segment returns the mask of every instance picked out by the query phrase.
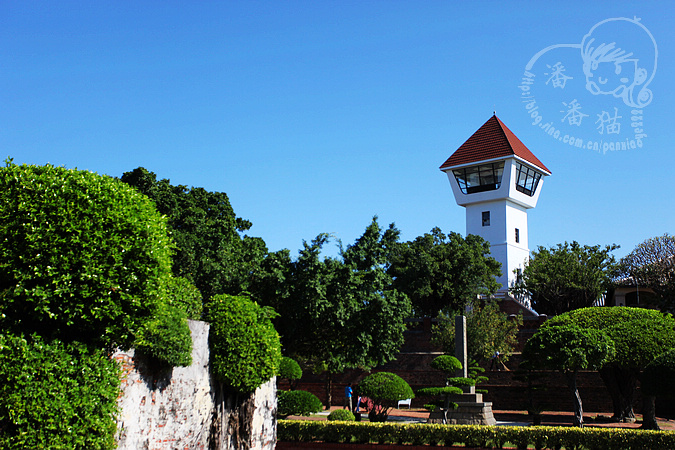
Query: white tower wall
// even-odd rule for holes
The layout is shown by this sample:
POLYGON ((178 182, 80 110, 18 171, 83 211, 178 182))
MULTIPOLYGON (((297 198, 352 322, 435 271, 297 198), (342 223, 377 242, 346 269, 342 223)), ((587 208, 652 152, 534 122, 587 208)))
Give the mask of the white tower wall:
POLYGON ((525 262, 529 256, 527 214, 527 209, 521 205, 506 199, 501 199, 493 201, 466 205, 466 234, 473 234, 481 236, 490 243, 492 256, 502 263, 502 275, 496 279, 502 286, 500 290, 507 290, 515 280, 514 269, 523 268, 525 262), (489 213, 490 220, 489 225, 483 223, 484 213, 489 213))

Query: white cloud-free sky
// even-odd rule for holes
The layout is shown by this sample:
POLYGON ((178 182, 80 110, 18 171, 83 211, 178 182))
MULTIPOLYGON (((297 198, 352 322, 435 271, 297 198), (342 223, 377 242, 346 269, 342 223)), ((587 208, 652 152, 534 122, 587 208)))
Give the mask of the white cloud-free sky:
POLYGON ((621 244, 620 257, 644 239, 672 231, 675 224, 673 90, 675 37, 672 25, 675 9, 670 2, 568 2, 326 1, 166 2, 1 2, 0 16, 0 151, 18 163, 63 165, 115 176, 142 166, 173 182, 227 193, 237 215, 254 222, 249 234, 263 238, 271 250, 296 249, 321 232, 332 233, 348 245, 360 235, 375 214, 384 226, 394 221, 406 241, 439 226, 443 231, 465 233, 464 210, 455 204, 447 178, 438 168, 494 112, 550 170, 537 207, 529 213, 530 249, 575 240, 583 244, 621 244), (582 44, 623 52, 611 61, 587 62, 599 89, 618 94, 592 93, 586 86, 582 44), (624 17, 640 22, 609 21, 592 33, 594 26, 608 19, 624 17), (625 142, 626 150, 612 150, 616 142, 625 142), (584 147, 569 146, 569 136, 584 147), (546 131, 558 129, 557 139, 546 131))

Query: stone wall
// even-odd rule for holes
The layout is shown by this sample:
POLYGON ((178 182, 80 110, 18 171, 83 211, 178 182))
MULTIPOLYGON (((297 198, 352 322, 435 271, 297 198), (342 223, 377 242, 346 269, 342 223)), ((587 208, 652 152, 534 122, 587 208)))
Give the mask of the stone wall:
MULTIPOLYGON (((225 398, 219 390, 219 385, 209 373, 208 323, 196 321, 189 321, 193 341, 192 366, 169 369, 161 368, 131 350, 127 352, 116 351, 114 358, 120 362, 123 369, 122 392, 118 400, 120 411, 118 422, 118 448, 123 450, 204 449, 226 450, 242 447, 223 437, 213 438, 214 423, 222 422, 222 415, 229 416, 228 404, 220 404, 225 398)), ((251 424, 251 441, 242 446, 248 449, 274 450, 276 435, 276 397, 275 380, 273 379, 255 391, 252 400, 254 407, 251 424)))

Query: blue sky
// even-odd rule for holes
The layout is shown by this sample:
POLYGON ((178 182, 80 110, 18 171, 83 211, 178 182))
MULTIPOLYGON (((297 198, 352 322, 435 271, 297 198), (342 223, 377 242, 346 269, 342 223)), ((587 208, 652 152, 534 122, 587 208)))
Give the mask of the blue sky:
POLYGON ((407 241, 438 226, 444 231, 465 232, 464 209, 455 204, 449 184, 439 166, 496 111, 497 115, 551 171, 536 208, 529 213, 530 249, 575 240, 585 244, 619 244, 621 257, 644 239, 672 231, 675 218, 673 180, 675 128, 672 123, 675 38, 672 24, 675 8, 669 2, 496 2, 404 1, 166 2, 5 2, 0 3, 0 151, 18 163, 62 165, 117 176, 141 165, 172 182, 227 193, 237 215, 253 222, 249 235, 263 237, 270 250, 297 249, 321 232, 330 233, 351 244, 377 214, 382 225, 394 222, 407 241), (630 50, 649 76, 649 104, 630 107, 620 96, 592 94, 586 89, 580 45, 593 26, 609 18, 639 18, 644 28, 615 21, 604 31, 630 50), (569 134, 583 142, 599 142, 599 151, 571 146, 560 139, 569 134), (542 54, 531 69, 531 84, 522 84, 526 66, 539 51, 562 44, 542 54), (602 152, 604 142, 627 142, 628 149, 602 152), (640 147, 630 148, 637 122, 644 129, 640 147), (562 132, 558 140, 541 128, 547 121, 562 132), (609 127, 612 116, 622 129, 610 137, 609 127), (581 112, 582 123, 571 123, 569 112, 581 112), (639 37, 646 29, 658 48, 639 37), (536 124, 536 110, 544 120, 536 124))

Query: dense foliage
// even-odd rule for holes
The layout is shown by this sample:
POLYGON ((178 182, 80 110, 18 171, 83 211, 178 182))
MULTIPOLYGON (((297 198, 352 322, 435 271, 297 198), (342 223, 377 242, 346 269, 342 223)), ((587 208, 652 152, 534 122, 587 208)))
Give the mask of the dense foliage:
POLYGON ((629 278, 625 281, 636 283, 641 288, 649 288, 657 294, 657 304, 665 310, 673 312, 675 308, 675 236, 665 234, 661 236, 648 239, 641 243, 629 254, 620 260, 623 278, 629 278))
POLYGON ((217 294, 239 295, 247 290, 267 250, 262 239, 239 235, 251 227, 251 222, 236 217, 226 194, 219 192, 210 192, 202 188, 189 188, 183 185, 172 185, 168 179, 157 180, 156 175, 141 167, 132 171, 124 173, 120 180, 134 187, 154 201, 159 212, 167 217, 170 230, 177 247, 176 254, 173 259, 173 272, 175 276, 184 277, 195 284, 205 299, 217 294))
POLYGON ((271 308, 260 306, 246 297, 222 294, 213 297, 206 305, 205 318, 211 325, 209 336, 209 344, 211 355, 211 369, 217 380, 223 383, 226 389, 234 393, 250 393, 277 374, 281 358, 279 335, 273 327, 271 320, 276 314, 271 308))
POLYGON ((583 409, 582 402, 577 385, 577 374, 579 370, 596 370, 613 357, 615 352, 614 343, 603 331, 594 329, 583 329, 573 325, 541 327, 527 342, 523 352, 525 366, 534 368, 558 370, 564 374, 573 397, 574 411, 574 424, 580 427, 583 423, 583 409))
POLYGON ((201 319, 203 308, 201 292, 187 279, 180 277, 172 277, 167 287, 168 299, 168 304, 173 305, 185 311, 186 315, 188 319, 197 320, 201 319))
POLYGON ((300 390, 295 390, 293 391, 277 391, 278 406, 277 407, 277 415, 283 418, 291 415, 302 416, 308 416, 322 411, 323 406, 320 400, 313 394, 309 392, 300 390))
MULTIPOLYGON (((468 359, 478 362, 488 360, 498 351, 503 361, 508 360, 509 355, 514 349, 517 343, 517 336, 519 328, 522 324, 522 315, 511 317, 499 310, 499 305, 495 300, 486 302, 474 302, 472 308, 468 311, 464 310, 460 313, 466 316, 467 342, 468 359)), ((455 353, 455 314, 439 313, 437 324, 432 327, 432 343, 441 347, 445 353, 455 353)))
POLYGON ((38 332, 43 336, 121 346, 131 346, 136 330, 142 322, 152 317, 161 301, 165 285, 170 275, 171 249, 165 221, 147 198, 117 180, 89 172, 50 166, 19 166, 10 163, 0 170, 0 315, 2 328, 25 332, 38 332))
POLYGON ((23 337, 19 335, 3 334, 0 338, 0 448, 9 449, 113 449, 117 447, 114 439, 116 428, 117 399, 119 392, 119 367, 101 350, 92 350, 86 346, 76 342, 64 344, 57 340, 47 342, 36 336, 23 337))
POLYGON ((400 243, 394 246, 391 256, 391 265, 387 272, 395 279, 393 287, 407 294, 411 300, 415 316, 436 316, 440 310, 454 311, 463 309, 479 295, 493 294, 499 287, 494 277, 501 275, 501 264, 490 256, 489 243, 477 235, 470 235, 465 238, 454 232, 446 236, 439 228, 434 228, 431 232, 405 243, 400 243))
POLYGON ((541 328, 556 326, 574 326, 585 329, 599 330, 605 333, 614 343, 615 353, 600 369, 600 373, 613 399, 614 415, 616 420, 635 420, 632 405, 634 392, 639 374, 650 362, 666 351, 675 348, 675 319, 669 314, 664 314, 658 311, 638 308, 616 307, 593 307, 576 310, 551 318, 541 328))
POLYGON ((518 448, 557 449, 585 449, 608 450, 624 449, 641 450, 666 449, 675 448, 675 432, 644 431, 632 429, 602 428, 491 426, 416 424, 398 424, 355 422, 348 423, 321 421, 293 421, 283 420, 278 422, 278 441, 293 442, 319 442, 367 444, 371 443, 441 446, 451 447, 461 445, 471 448, 505 448, 506 442, 518 448))
POLYGON ((551 248, 539 247, 531 253, 530 258, 512 290, 517 295, 531 297, 532 307, 540 314, 555 315, 580 308, 591 307, 612 284, 612 278, 616 275, 617 267, 612 251, 619 247, 615 245, 601 246, 583 246, 575 241, 570 244, 566 242, 551 248))
POLYGON ((192 361, 192 339, 187 320, 186 312, 180 307, 171 305, 163 305, 152 319, 144 323, 138 331, 136 340, 134 344, 135 349, 155 359, 161 364, 172 366, 189 366, 192 361))
POLYGON ((397 375, 389 372, 377 372, 368 376, 361 381, 358 387, 358 395, 367 397, 373 402, 374 406, 369 412, 369 420, 372 422, 381 422, 386 421, 390 410, 397 406, 398 401, 410 398, 414 398, 414 394, 407 382, 397 375))
POLYGON ((291 260, 286 252, 275 254, 268 259, 264 269, 270 286, 255 290, 256 295, 265 299, 264 304, 273 305, 280 315, 275 324, 281 335, 285 354, 304 360, 317 371, 328 371, 326 402, 329 407, 332 375, 350 368, 370 368, 386 363, 394 358, 403 342, 404 320, 410 313, 410 303, 406 296, 392 288, 392 279, 385 271, 388 260, 388 250, 398 240, 399 231, 392 225, 383 231, 374 218, 361 237, 354 244, 341 249, 339 257, 321 258, 321 250, 329 240, 329 235, 320 235, 310 243, 305 243, 296 260, 291 260))

